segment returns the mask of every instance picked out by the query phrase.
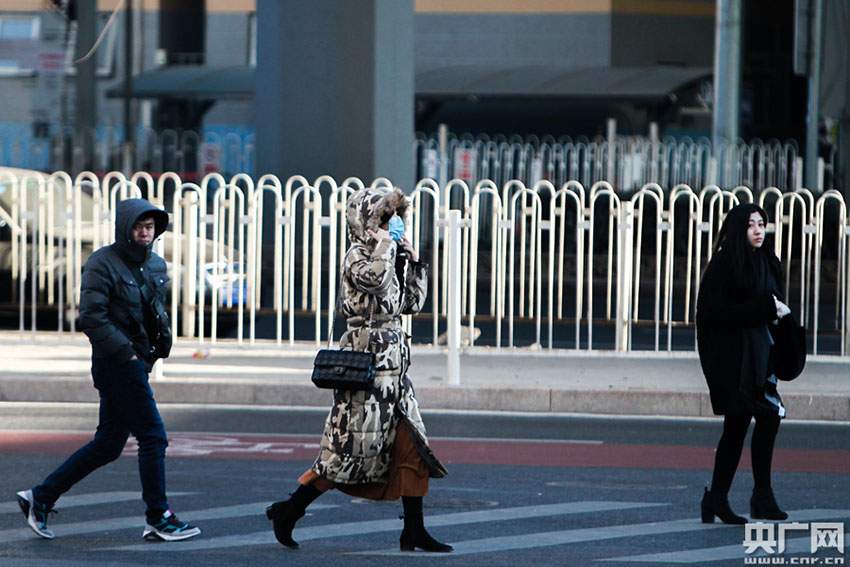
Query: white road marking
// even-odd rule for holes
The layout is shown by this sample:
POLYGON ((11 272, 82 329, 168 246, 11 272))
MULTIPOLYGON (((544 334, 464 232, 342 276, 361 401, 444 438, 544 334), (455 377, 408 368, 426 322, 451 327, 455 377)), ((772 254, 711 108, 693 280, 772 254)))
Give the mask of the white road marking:
MULTIPOLYGON (((719 561, 737 559, 741 561, 747 556, 744 552, 744 545, 735 545, 653 554, 605 559, 599 561, 626 562, 639 562, 673 564, 715 563, 719 561)), ((774 554, 778 561, 790 562, 788 555, 801 553, 810 554, 810 537, 785 539, 785 551, 781 554, 774 554)), ((760 554, 752 554, 751 557, 765 557, 764 552, 760 554)))
MULTIPOLYGON (((141 500, 141 491, 116 491, 76 495, 71 495, 63 496, 57 505, 57 509, 63 509, 72 507, 96 505, 138 500, 141 500)), ((0 503, 0 514, 7 514, 11 513, 22 514, 17 501, 0 503)), ((170 497, 189 495, 195 493, 187 492, 180 492, 176 493, 169 493, 170 497)))
POLYGON ((442 441, 453 441, 483 443, 506 443, 529 444, 564 445, 573 445, 577 444, 588 445, 602 445, 606 442, 602 440, 582 439, 542 439, 520 438, 504 438, 490 437, 486 438, 476 437, 428 437, 431 439, 442 441))
MULTIPOLYGON (((697 517, 689 519, 626 525, 612 525, 589 528, 507 536, 465 541, 448 541, 454 548, 451 556, 508 551, 623 538, 697 531, 727 527, 723 524, 702 524, 697 517)), ((805 510, 791 512, 794 521, 832 517, 850 516, 850 510, 805 510)), ((405 555, 396 549, 356 552, 360 555, 405 555)), ((607 559, 605 561, 634 561, 629 556, 607 559)), ((734 546, 740 554, 732 557, 743 557, 743 546, 734 546)), ((444 554, 422 554, 421 557, 431 557, 444 554)), ((644 561, 661 561, 652 556, 644 561)), ((712 559, 700 559, 700 561, 709 561, 712 559)), ((690 555, 693 551, 682 552, 690 555)), ((743 543, 743 530, 741 530, 742 539, 743 543)))
MULTIPOLYGON (((697 517, 677 520, 532 533, 463 541, 447 541, 455 547, 452 554, 416 554, 421 558, 443 558, 464 555, 501 552, 634 537, 642 537, 720 529, 740 531, 742 543, 734 545, 597 559, 604 562, 685 564, 710 563, 744 558, 743 528, 720 524, 702 524, 697 517)), ((477 523, 485 523, 666 506, 662 503, 587 501, 463 512, 427 516, 428 527, 441 527, 477 523)), ((172 552, 210 550, 254 546, 278 546, 270 528, 261 532, 210 538, 201 537, 172 546, 160 546, 143 543, 103 549, 110 551, 161 551, 172 552)), ((310 526, 296 529, 293 534, 296 541, 304 541, 401 530, 401 523, 394 519, 310 526)), ((129 529, 141 530, 144 520, 140 515, 65 524, 51 524, 59 537, 129 529)), ((252 516, 263 517, 267 501, 239 505, 177 512, 187 520, 203 529, 202 522, 252 516)), ((64 508, 121 502, 139 498, 139 493, 127 491, 98 493, 63 497, 64 508)), ((806 509, 789 512, 793 521, 804 522, 850 518, 850 510, 832 509, 806 509)), ((19 528, 0 531, 0 544, 35 538, 33 533, 23 525, 19 528)), ((810 541, 808 537, 787 538, 785 554, 809 553, 810 541)), ((350 553, 354 555, 407 556, 395 548, 350 553)), ((1 504, 0 511, 20 513, 15 502, 1 504)), ((339 507, 335 505, 314 504, 310 511, 339 507)), ((172 493, 176 496, 192 493, 172 493)))
MULTIPOLYGON (((704 529, 697 519, 689 519, 665 522, 607 526, 506 536, 464 541, 448 541, 454 548, 452 556, 506 551, 555 546, 569 544, 629 537, 692 531, 704 529)), ((362 555, 405 555, 397 549, 356 552, 362 555)), ((423 556, 432 557, 439 554, 423 554, 423 556)))
MULTIPOLYGON (((711 563, 723 560, 738 559, 742 560, 747 557, 743 543, 744 535, 741 531, 741 544, 709 548, 693 549, 672 552, 618 557, 602 559, 600 561, 609 561, 617 564, 625 562, 643 562, 673 564, 711 563)), ((810 509, 790 512, 790 521, 799 522, 808 522, 831 519, 850 517, 850 510, 810 509)), ((774 557, 783 557, 788 554, 803 553, 810 553, 810 537, 785 538, 785 550, 783 554, 775 554, 774 557)))
MULTIPOLYGON (((574 502, 558 504, 495 509, 427 516, 428 527, 445 526, 513 520, 630 509, 666 506, 666 504, 633 502, 574 502)), ((268 530, 261 532, 207 539, 195 539, 185 542, 178 546, 153 546, 137 545, 118 547, 109 549, 127 551, 190 551, 227 548, 258 545, 279 545, 273 535, 270 524, 268 530)), ((308 540, 392 531, 400 531, 402 525, 397 519, 345 523, 298 528, 293 531, 293 538, 299 542, 308 540)))
MULTIPOLYGON (((65 524, 49 522, 50 527, 54 530, 57 538, 69 536, 128 529, 138 529, 140 540, 145 521, 143 514, 125 517, 109 518, 102 518, 94 521, 76 522, 65 524)), ((178 516, 192 524, 196 524, 206 520, 215 520, 231 518, 254 516, 260 516, 264 517, 265 509, 269 502, 257 502, 253 503, 223 507, 187 511, 177 510, 178 516)), ((38 537, 28 527, 23 527, 19 529, 9 529, 0 531, 0 543, 5 543, 38 537)), ((316 505, 310 508, 316 509, 336 507, 333 505, 316 505)), ((151 550, 154 546, 139 546, 146 551, 151 550)), ((21 523, 25 526, 25 520, 22 516, 21 523)))
MULTIPOLYGON (((255 440, 253 435, 247 440, 239 435, 183 434, 178 433, 169 435, 168 457, 206 456, 213 454, 262 455, 270 454, 283 455, 291 455, 297 450, 306 449, 312 451, 317 451, 321 448, 319 442, 312 439, 308 442, 302 441, 285 440, 261 441, 255 440)), ((121 454, 125 456, 134 456, 138 450, 137 440, 131 436, 121 454)))

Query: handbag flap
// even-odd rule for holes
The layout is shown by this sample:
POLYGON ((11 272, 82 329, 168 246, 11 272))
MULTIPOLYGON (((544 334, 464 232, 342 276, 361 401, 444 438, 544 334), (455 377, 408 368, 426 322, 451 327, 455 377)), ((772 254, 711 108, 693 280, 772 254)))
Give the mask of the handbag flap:
POLYGON ((314 361, 314 366, 319 367, 325 366, 330 367, 345 367, 364 370, 369 369, 374 363, 374 353, 368 352, 347 350, 325 349, 320 349, 317 354, 314 361))

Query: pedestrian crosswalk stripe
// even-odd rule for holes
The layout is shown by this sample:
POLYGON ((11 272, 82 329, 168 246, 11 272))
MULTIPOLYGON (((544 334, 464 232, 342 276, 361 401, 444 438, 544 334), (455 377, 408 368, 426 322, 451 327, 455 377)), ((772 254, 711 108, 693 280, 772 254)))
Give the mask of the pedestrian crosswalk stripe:
MULTIPOLYGON (((126 517, 108 518, 101 518, 97 520, 80 522, 72 522, 67 524, 49 523, 51 527, 58 537, 127 529, 138 529, 140 534, 144 526, 144 515, 135 515, 126 517)), ((198 510, 178 511, 178 515, 191 523, 200 522, 206 520, 215 520, 240 517, 259 516, 263 515, 268 502, 254 503, 198 510)), ((0 543, 6 543, 35 537, 30 528, 23 528, 9 529, 0 531, 0 543)), ((337 507, 334 505, 319 505, 311 507, 316 509, 337 507)), ((157 546, 142 546, 148 550, 157 546)))
MULTIPOLYGON (((631 509, 666 506, 667 504, 634 502, 599 502, 589 501, 557 504, 495 509, 480 511, 455 513, 427 516, 427 523, 429 527, 462 525, 466 524, 548 517, 561 515, 604 512, 631 509)), ((155 546, 135 545, 111 548, 113 550, 136 551, 193 551, 259 545, 278 545, 269 525, 269 530, 261 532, 182 542, 180 546, 155 546)), ((298 528, 293 531, 293 538, 297 541, 375 533, 400 530, 402 525, 397 519, 345 523, 298 528)))
MULTIPOLYGON (((601 561, 622 562, 639 562, 673 564, 680 564, 713 563, 724 560, 743 559, 746 555, 742 544, 709 548, 672 552, 603 559, 601 561)), ((789 538, 785 540, 785 549, 782 556, 799 553, 806 553, 810 551, 810 538, 789 538)), ((751 557, 758 557, 754 553, 751 557)))
MULTIPOLYGON (((695 519, 658 522, 640 524, 610 525, 588 528, 513 535, 465 541, 448 541, 454 547, 453 556, 491 552, 519 550, 628 537, 692 531, 702 529, 702 525, 695 519)), ((365 555, 397 555, 401 553, 396 549, 386 549, 356 552, 365 555)))
MULTIPOLYGON (((86 506, 115 503, 129 501, 141 500, 141 491, 115 491, 113 492, 103 492, 87 494, 63 496, 58 507, 59 508, 66 508, 80 506, 86 506)), ((21 513, 21 511, 17 501, 0 503, 0 514, 21 513)), ((170 497, 189 495, 195 493, 189 492, 169 493, 170 497)))
MULTIPOLYGON (((636 524, 599 526, 599 527, 506 536, 466 541, 448 541, 454 547, 453 556, 491 552, 510 551, 621 538, 687 532, 721 528, 725 524, 702 524, 697 517, 681 520, 636 524)), ((822 518, 832 518, 850 515, 850 510, 806 510, 791 512, 795 521, 822 518)), ((397 555, 402 553, 394 549, 355 552, 362 555, 397 555)), ((736 546, 739 552, 735 557, 743 557, 743 547, 736 546)), ((609 561, 629 561, 628 557, 609 559, 609 561)))
MULTIPOLYGON (((602 559, 602 561, 609 561, 617 564, 627 562, 641 562, 675 564, 713 563, 719 561, 733 559, 741 559, 745 557, 742 531, 741 544, 733 545, 659 553, 602 559)), ((790 519, 796 522, 807 522, 850 517, 850 510, 811 509, 789 512, 790 519)), ((784 554, 809 553, 811 539, 807 537, 786 538, 784 554)), ((755 557, 755 553, 750 556, 755 557)))

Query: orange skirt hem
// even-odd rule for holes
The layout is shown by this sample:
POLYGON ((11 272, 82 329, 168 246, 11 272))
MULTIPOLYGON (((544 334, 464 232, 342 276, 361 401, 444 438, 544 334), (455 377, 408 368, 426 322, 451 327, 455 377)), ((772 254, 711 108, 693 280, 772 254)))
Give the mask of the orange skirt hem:
POLYGON ((403 424, 399 424, 393 448, 387 483, 374 483, 348 484, 338 483, 320 476, 312 468, 305 472, 298 480, 301 485, 313 485, 322 492, 333 488, 351 496, 379 501, 389 501, 396 500, 402 496, 423 497, 428 493, 430 475, 422 458, 415 447, 407 429, 403 424))

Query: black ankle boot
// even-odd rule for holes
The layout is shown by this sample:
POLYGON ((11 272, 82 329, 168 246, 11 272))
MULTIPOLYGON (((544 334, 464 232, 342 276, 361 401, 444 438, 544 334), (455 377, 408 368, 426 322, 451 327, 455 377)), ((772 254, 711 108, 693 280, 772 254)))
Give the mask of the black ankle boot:
POLYGON ((453 547, 435 540, 426 530, 423 522, 421 518, 417 521, 411 521, 405 516, 405 526, 400 537, 400 550, 411 552, 418 548, 428 552, 451 552, 453 547))
POLYGON ((424 526, 424 522, 422 510, 422 497, 414 497, 402 496, 404 511, 404 527, 400 539, 400 551, 413 551, 417 548, 427 552, 449 552, 453 550, 452 546, 437 541, 427 532, 424 526))
POLYGON ((266 508, 266 515, 268 519, 273 521, 273 527, 275 536, 278 542, 285 546, 292 548, 298 548, 299 544, 292 539, 292 532, 297 521, 306 514, 303 510, 298 510, 292 503, 292 499, 277 502, 266 508))
POLYGON ((300 485, 298 489, 288 500, 276 502, 266 508, 266 517, 273 522, 274 533, 278 542, 285 546, 292 548, 298 548, 299 544, 292 539, 292 532, 297 521, 304 516, 307 506, 323 493, 311 485, 300 485))
POLYGON ((728 501, 726 493, 713 492, 705 488, 704 495, 701 504, 701 514, 703 523, 714 523, 715 516, 719 518, 723 523, 730 524, 746 524, 747 520, 743 517, 737 515, 732 511, 728 501))
POLYGON ((788 514, 781 510, 776 501, 771 487, 767 487, 759 488, 754 489, 750 502, 750 515, 752 519, 781 520, 787 520, 788 514))

